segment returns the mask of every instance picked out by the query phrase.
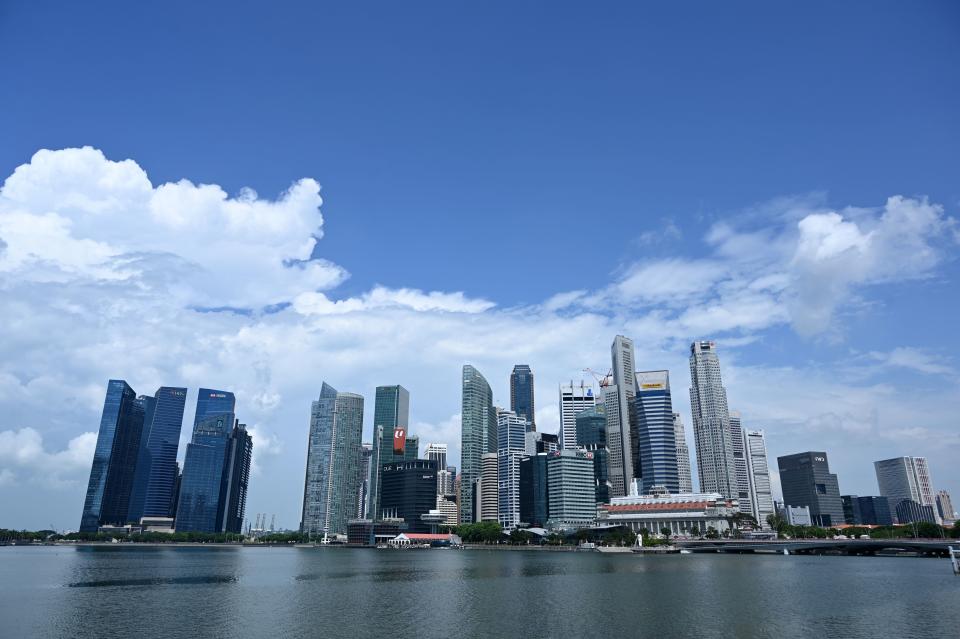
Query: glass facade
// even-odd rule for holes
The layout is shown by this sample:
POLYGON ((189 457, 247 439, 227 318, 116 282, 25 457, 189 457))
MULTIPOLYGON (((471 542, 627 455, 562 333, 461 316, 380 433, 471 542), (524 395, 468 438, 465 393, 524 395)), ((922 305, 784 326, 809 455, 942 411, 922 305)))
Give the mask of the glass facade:
POLYGON ((187 393, 187 388, 171 387, 160 387, 154 397, 143 398, 147 405, 144 432, 139 454, 129 517, 130 522, 138 522, 141 517, 172 517, 176 514, 171 508, 178 470, 176 461, 187 393))
POLYGON ((117 428, 123 414, 130 409, 130 404, 136 400, 136 392, 123 380, 109 380, 90 474, 83 509, 80 527, 80 532, 96 532, 100 524, 108 472, 117 428))
POLYGON ((497 411, 498 427, 498 521, 503 528, 515 528, 520 521, 519 512, 519 461, 525 454, 525 436, 529 428, 529 422, 512 411, 497 411))
POLYGON ((223 488, 225 467, 234 419, 233 413, 208 416, 194 427, 192 441, 187 447, 181 481, 178 507, 175 527, 178 532, 220 532, 222 523, 221 493, 223 488))
POLYGON ((359 492, 358 472, 361 461, 361 441, 363 417, 363 396, 339 392, 324 382, 319 399, 312 404, 307 464, 301 525, 301 531, 311 535, 347 534, 347 520, 355 518, 359 492))
POLYGON ((112 446, 103 496, 100 525, 124 525, 128 522, 129 510, 137 463, 144 426, 145 403, 141 398, 123 402, 119 416, 112 446))
MULTIPOLYGON (((400 385, 377 386, 375 397, 373 455, 371 461, 372 473, 367 513, 371 519, 378 519, 380 513, 379 504, 380 474, 382 466, 395 460, 393 445, 394 431, 397 426, 409 429, 409 391, 400 385)), ((416 459, 420 443, 407 432, 407 439, 404 458, 416 459), (412 451, 412 457, 408 454, 412 451)))
POLYGON ((514 366, 510 379, 510 391, 511 411, 521 418, 526 419, 529 423, 530 430, 536 431, 535 421, 534 376, 529 365, 521 364, 514 366))
POLYGON ((549 516, 549 493, 547 479, 547 453, 540 453, 521 459, 519 466, 519 478, 520 522, 530 527, 545 527, 549 516))
POLYGON ((491 388, 482 374, 471 365, 464 365, 462 374, 461 447, 461 487, 460 516, 461 522, 475 522, 474 503, 475 483, 481 478, 482 466, 482 456, 487 453, 497 453, 497 423, 491 388))
POLYGON ((698 341, 691 344, 689 361, 691 378, 690 398, 700 491, 707 493, 715 492, 729 498, 738 498, 738 489, 730 430, 730 421, 726 392, 721 380, 720 368, 715 341, 698 341))
POLYGON ((230 437, 222 486, 220 502, 224 509, 220 529, 225 532, 238 533, 242 532, 252 457, 252 437, 247 433, 245 424, 240 424, 234 427, 230 437))
POLYGON ((637 466, 641 474, 640 480, 642 494, 651 494, 653 486, 662 486, 672 494, 680 493, 672 403, 668 371, 661 371, 636 372, 636 391, 635 402, 639 455, 639 462, 637 466))
POLYGON ((419 460, 398 460, 392 463, 382 465, 382 510, 390 516, 402 519, 406 522, 406 531, 416 533, 431 533, 429 524, 421 520, 421 516, 436 507, 437 499, 437 465, 434 460, 419 460))
POLYGON ((595 490, 596 503, 608 503, 610 499, 609 462, 609 451, 607 447, 606 417, 603 405, 597 405, 578 414, 575 420, 578 446, 593 453, 595 490))

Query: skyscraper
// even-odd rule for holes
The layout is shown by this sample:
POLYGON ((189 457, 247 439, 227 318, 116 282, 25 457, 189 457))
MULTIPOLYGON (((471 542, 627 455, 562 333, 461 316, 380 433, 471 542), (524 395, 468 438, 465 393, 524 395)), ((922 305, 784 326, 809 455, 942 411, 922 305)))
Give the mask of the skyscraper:
MULTIPOLYGON (((372 474, 369 487, 370 492, 367 516, 374 520, 380 517, 379 499, 380 473, 383 465, 392 462, 397 457, 394 452, 395 429, 402 428, 404 440, 409 434, 409 391, 400 385, 377 386, 375 397, 373 451, 371 462, 372 474)), ((404 458, 405 454, 398 457, 404 458)))
POLYGON ((137 459, 139 455, 145 420, 145 412, 148 400, 138 398, 129 404, 129 410, 123 414, 118 422, 114 438, 104 490, 101 517, 101 525, 124 525, 130 521, 129 510, 135 477, 137 459))
POLYGON ((364 518, 368 510, 369 492, 369 484, 372 472, 371 464, 372 454, 372 444, 365 442, 361 443, 359 464, 357 477, 358 487, 357 510, 355 518, 360 519, 364 518))
POLYGON ((938 515, 945 525, 954 525, 955 519, 955 513, 950 494, 945 490, 939 490, 936 495, 937 510, 938 515))
POLYGON ((679 490, 681 494, 688 494, 693 492, 691 466, 689 448, 686 440, 684 424, 679 413, 673 413, 673 420, 675 436, 679 490))
POLYGON ((527 419, 517 415, 513 411, 497 410, 498 434, 498 520, 503 528, 515 528, 520 521, 519 512, 519 461, 525 454, 525 437, 530 425, 527 419))
POLYGON ((143 398, 149 405, 146 414, 144 432, 138 458, 133 492, 128 519, 136 523, 143 517, 174 517, 175 513, 171 508, 178 470, 176 461, 187 392, 185 387, 160 387, 153 398, 143 398))
POLYGON ((890 459, 878 461, 874 463, 881 496, 887 496, 891 510, 896 511, 898 502, 905 500, 911 500, 922 505, 930 506, 936 514, 937 508, 926 458, 922 457, 899 457, 890 459))
MULTIPOLYGON (((639 466, 639 446, 634 398, 636 389, 634 345, 632 339, 617 334, 611 346, 613 384, 616 394, 618 406, 617 416, 619 420, 619 450, 614 450, 612 438, 608 438, 612 457, 620 457, 617 464, 611 464, 611 468, 621 468, 624 491, 628 489, 633 479, 641 476, 642 470, 639 466)), ((607 406, 608 417, 612 414, 607 406)), ((614 478, 614 487, 618 485, 614 478)))
POLYGON ((577 414, 595 405, 596 401, 592 387, 582 380, 576 384, 572 381, 568 384, 560 384, 559 391, 560 429, 558 437, 561 449, 576 448, 576 426, 575 419, 577 414))
POLYGON ((534 431, 525 433, 525 449, 527 455, 532 455, 560 450, 559 438, 557 434, 552 434, 539 431, 534 431))
POLYGON ((573 529, 592 526, 595 522, 597 512, 595 499, 593 453, 581 450, 565 450, 548 454, 546 463, 548 490, 549 527, 556 529, 573 529))
POLYGON ((105 499, 110 500, 112 495, 106 494, 107 482, 117 431, 142 430, 144 416, 142 403, 138 402, 134 390, 123 380, 109 380, 106 393, 99 430, 84 503, 80 527, 80 532, 96 532, 103 521, 102 517, 105 499))
POLYGON ((522 458, 520 462, 520 482, 519 491, 521 523, 531 527, 545 527, 549 516, 549 495, 547 481, 547 453, 538 453, 522 458))
POLYGON ((518 417, 526 419, 529 423, 530 430, 535 430, 534 376, 529 365, 519 364, 514 366, 510 379, 510 403, 511 409, 518 417))
POLYGON ((607 446, 607 436, 605 411, 603 405, 597 405, 579 413, 576 417, 577 443, 579 447, 593 454, 594 470, 595 498, 596 503, 608 503, 610 499, 609 460, 609 450, 607 446))
MULTIPOLYGON (((497 424, 491 389, 484 376, 471 365, 464 365, 462 373, 461 448, 461 487, 460 516, 461 522, 468 523, 478 519, 474 510, 474 492, 477 481, 481 478, 482 456, 488 453, 493 453, 496 460, 497 436, 497 424)), ((494 519, 496 519, 496 499, 494 498, 494 519)))
POLYGON ((424 458, 436 461, 438 465, 438 469, 445 469, 447 465, 447 460, 448 446, 444 443, 427 443, 424 458))
POLYGON ((741 512, 756 517, 754 510, 754 502, 751 490, 751 480, 749 473, 744 431, 741 424, 740 412, 730 411, 729 416, 730 437, 734 460, 736 497, 739 502, 741 512))
POLYGON ((437 467, 435 461, 422 459, 410 460, 397 459, 382 466, 381 497, 381 505, 382 511, 392 517, 404 519, 409 533, 430 533, 430 525, 420 518, 437 506, 437 481, 436 477, 437 467))
MULTIPOLYGON (((230 412, 216 413, 208 411, 194 427, 191 441, 187 446, 175 525, 178 532, 200 532, 213 533, 221 531, 225 509, 221 496, 231 445, 231 436, 235 418, 231 402, 230 412)), ((229 407, 224 403, 217 403, 218 411, 229 407)), ((203 388, 200 393, 212 392, 203 388)), ((232 393, 225 393, 232 399, 232 393)))
POLYGON ((607 438, 607 446, 610 452, 609 457, 608 470, 611 489, 610 493, 611 497, 621 497, 627 495, 630 482, 625 465, 625 459, 630 455, 624 455, 624 447, 622 436, 619 395, 618 388, 614 385, 606 385, 601 388, 601 397, 606 420, 607 438))
POLYGON ((252 437, 247 433, 246 425, 237 423, 231 433, 226 453, 226 459, 221 492, 221 503, 224 511, 221 519, 220 532, 238 533, 242 532, 249 481, 253 446, 252 437))
POLYGON ((476 493, 474 497, 474 507, 475 521, 498 521, 498 510, 499 506, 498 495, 498 453, 484 453, 481 457, 481 471, 479 479, 474 482, 476 493))
POLYGON ((654 486, 662 487, 672 494, 680 493, 672 403, 668 370, 636 372, 636 387, 635 408, 639 457, 638 469, 641 473, 641 494, 651 494, 654 486))
POLYGON ((785 506, 808 506, 813 524, 822 527, 829 527, 843 523, 845 519, 836 474, 830 473, 826 452, 812 451, 777 458, 785 506))
POLYGON ((358 394, 339 392, 324 382, 318 399, 312 405, 301 531, 309 535, 346 535, 346 522, 354 516, 357 500, 356 466, 359 462, 363 417, 363 397, 358 394))
POLYGON ((761 527, 770 528, 766 518, 774 513, 774 509, 764 433, 762 430, 745 430, 746 454, 747 466, 750 483, 750 494, 752 501, 752 512, 761 527))
POLYGON ((718 357, 716 351, 716 343, 712 341, 698 341, 691 344, 690 367, 692 385, 690 389, 690 395, 700 490, 705 493, 717 492, 728 498, 738 497, 735 462, 733 455, 726 391, 722 384, 718 357))

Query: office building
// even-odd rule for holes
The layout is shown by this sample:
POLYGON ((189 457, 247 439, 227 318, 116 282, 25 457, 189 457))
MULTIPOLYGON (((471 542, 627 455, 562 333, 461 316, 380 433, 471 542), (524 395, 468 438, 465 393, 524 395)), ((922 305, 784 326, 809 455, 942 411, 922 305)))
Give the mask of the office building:
POLYGON ((903 500, 911 500, 923 505, 929 506, 936 512, 936 502, 926 458, 922 457, 898 457, 874 462, 879 489, 881 495, 887 497, 891 508, 895 510, 898 503, 903 500))
POLYGON ((524 419, 528 422, 530 430, 536 431, 535 421, 534 376, 529 365, 523 364, 514 365, 510 378, 510 409, 519 417, 524 419))
MULTIPOLYGON (((418 449, 418 443, 413 441, 408 432, 409 422, 409 391, 400 385, 377 386, 375 396, 373 431, 373 450, 371 460, 372 475, 369 484, 369 491, 367 517, 374 520, 380 517, 379 499, 380 475, 382 466, 393 461, 398 457, 402 459, 412 459, 406 455, 407 449, 418 449), (404 442, 399 455, 395 451, 398 447, 396 440, 404 442), (397 437, 396 429, 401 431, 397 437)), ((411 457, 416 459, 418 450, 411 457)))
POLYGON ((888 526, 893 524, 892 514, 886 497, 879 496, 867 496, 847 495, 841 497, 844 514, 845 523, 852 525, 871 525, 888 526))
POLYGON ((768 518, 775 513, 774 508, 764 431, 760 430, 744 430, 745 448, 745 453, 749 483, 749 491, 751 502, 750 511, 762 528, 769 529, 768 518))
POLYGON ((944 525, 953 525, 956 519, 956 515, 950 494, 945 490, 941 490, 936 493, 937 513, 944 525))
POLYGON ((220 532, 237 533, 242 532, 252 459, 252 438, 248 433, 244 424, 236 424, 233 429, 228 444, 221 493, 221 503, 224 510, 221 520, 220 532))
POLYGON ((371 465, 373 454, 373 447, 372 443, 362 442, 360 449, 360 457, 357 472, 357 478, 358 490, 356 519, 363 519, 369 508, 370 485, 371 476, 374 475, 371 465))
POLYGON ((680 493, 672 403, 668 370, 636 372, 635 412, 637 425, 636 430, 638 445, 639 463, 636 468, 640 475, 641 494, 650 494, 654 486, 662 487, 672 494, 680 493))
POLYGON ((617 387, 610 384, 601 387, 601 402, 606 420, 607 440, 607 447, 609 451, 608 476, 610 483, 610 497, 621 497, 627 495, 632 480, 626 476, 624 461, 619 394, 617 387))
POLYGON ((437 495, 436 509, 443 517, 442 525, 450 526, 454 526, 458 525, 458 520, 459 508, 454 497, 441 495, 437 495))
POLYGON ((612 368, 612 384, 603 390, 613 390, 617 406, 616 410, 611 410, 612 397, 603 396, 608 420, 615 418, 618 423, 614 425, 617 431, 617 437, 608 434, 608 445, 611 454, 610 473, 615 496, 621 496, 626 494, 633 479, 641 477, 639 465, 639 445, 635 407, 636 384, 634 345, 632 339, 617 334, 611 346, 612 368))
POLYGON ((577 446, 593 454, 595 498, 596 503, 606 503, 610 500, 609 461, 609 450, 607 446, 606 416, 603 405, 596 405, 576 415, 577 446))
POLYGON ((460 516, 461 522, 471 522, 479 519, 479 513, 474 512, 475 497, 473 493, 477 482, 481 477, 483 455, 489 453, 496 455, 497 443, 497 424, 491 388, 482 374, 471 365, 464 365, 462 373, 461 442, 461 466, 460 470, 461 482, 460 516))
POLYGON ((546 526, 551 529, 568 530, 593 526, 596 520, 597 508, 595 498, 593 453, 576 449, 565 449, 547 455, 546 465, 549 519, 546 526))
POLYGON ((819 451, 811 451, 797 454, 778 457, 778 464, 784 503, 795 506, 808 506, 814 526, 831 527, 845 522, 836 474, 830 473, 827 453, 819 451))
POLYGON ((739 503, 741 512, 756 518, 756 513, 753 512, 753 501, 751 493, 751 482, 748 469, 745 437, 739 412, 729 410, 729 417, 730 439, 732 447, 734 462, 736 497, 739 503))
POLYGON ((645 530, 650 534, 659 535, 664 528, 669 528, 672 536, 691 537, 704 535, 712 529, 720 534, 729 529, 730 518, 739 512, 737 502, 717 493, 691 494, 673 495, 635 495, 613 498, 610 504, 599 506, 598 525, 623 525, 638 534, 645 530))
POLYGON ((303 533, 322 536, 345 535, 347 522, 354 517, 357 503, 357 465, 359 464, 363 418, 363 397, 358 394, 339 392, 324 381, 318 400, 312 403, 301 527, 303 533))
POLYGON ((903 524, 927 522, 937 524, 937 516, 935 510, 930 505, 920 503, 910 499, 899 500, 895 508, 895 512, 898 523, 903 524))
POLYGON ((514 529, 520 521, 519 512, 519 461, 525 454, 525 435, 530 427, 530 422, 524 417, 518 416, 513 411, 497 410, 498 434, 498 521, 503 529, 514 529))
POLYGON ((535 455, 539 453, 546 453, 560 450, 559 435, 537 431, 525 433, 525 451, 527 455, 535 455))
POLYGON ((109 380, 85 498, 80 527, 80 532, 96 532, 101 524, 125 524, 127 521, 113 522, 102 518, 106 496, 115 502, 115 498, 106 493, 107 481, 115 441, 118 431, 131 431, 143 428, 143 404, 137 401, 136 392, 123 380, 109 380))
MULTIPOLYGON (((474 514, 474 521, 497 521, 499 504, 498 497, 498 454, 494 453, 484 453, 481 457, 481 470, 480 475, 474 483, 472 498, 474 502, 471 510, 474 514)), ((461 522, 463 512, 461 503, 461 522)))
POLYGON ((347 524, 347 544, 361 546, 375 546, 385 543, 399 535, 405 523, 402 519, 391 518, 374 521, 369 519, 360 518, 349 520, 347 524))
POLYGON ((449 466, 442 470, 438 470, 438 495, 454 497, 456 493, 456 475, 455 468, 449 466))
POLYGON ((173 518, 176 511, 170 509, 178 474, 177 457, 187 392, 187 388, 175 387, 160 387, 154 397, 141 398, 145 404, 145 422, 137 461, 128 522, 139 522, 142 517, 159 518, 173 518))
POLYGON ((437 466, 436 461, 421 459, 419 460, 398 460, 381 466, 381 510, 387 518, 403 519, 409 532, 430 532, 430 525, 421 518, 437 506, 436 476, 437 466))
POLYGON ((520 459, 520 482, 519 491, 521 524, 527 527, 545 527, 549 517, 549 491, 547 479, 547 453, 541 452, 520 459))
POLYGON ((782 505, 777 510, 778 514, 786 521, 788 525, 795 526, 813 526, 813 522, 809 506, 800 506, 782 505))
POLYGON ((722 384, 719 361, 715 341, 696 341, 691 344, 690 367, 691 379, 690 398, 700 491, 707 493, 717 492, 729 498, 737 498, 739 493, 736 477, 736 467, 733 454, 733 446, 730 435, 730 422, 726 391, 722 384))
POLYGON ((447 444, 441 443, 428 443, 426 445, 424 457, 426 459, 436 461, 439 469, 445 470, 447 466, 447 458, 448 448, 447 444))
POLYGON ((686 440, 684 424, 679 413, 673 413, 673 423, 675 436, 678 478, 679 490, 680 494, 687 494, 693 492, 692 478, 692 473, 689 448, 686 440))
POLYGON ((559 390, 560 430, 558 436, 560 449, 576 448, 576 432, 575 419, 577 414, 595 405, 596 400, 592 386, 581 380, 575 384, 572 380, 569 384, 560 384, 559 390))
POLYGON ((129 410, 122 412, 116 428, 104 488, 100 525, 123 526, 131 520, 129 511, 136 472, 136 467, 144 430, 146 410, 150 401, 143 398, 138 398, 129 403, 129 410))
POLYGON ((200 532, 211 533, 220 532, 225 510, 221 495, 235 418, 231 408, 231 412, 215 414, 210 412, 194 426, 191 442, 187 446, 175 525, 177 532, 200 532))

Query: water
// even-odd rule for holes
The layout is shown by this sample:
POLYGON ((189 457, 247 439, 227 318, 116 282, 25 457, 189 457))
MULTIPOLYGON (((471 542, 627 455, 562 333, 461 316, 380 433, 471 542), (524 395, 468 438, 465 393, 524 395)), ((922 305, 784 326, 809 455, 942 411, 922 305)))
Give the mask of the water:
POLYGON ((651 557, 581 553, 470 551, 382 551, 359 549, 87 547, 0 548, 0 637, 344 637, 648 637, 660 639, 696 637, 960 637, 960 578, 953 575, 946 559, 717 555, 679 555, 651 557))

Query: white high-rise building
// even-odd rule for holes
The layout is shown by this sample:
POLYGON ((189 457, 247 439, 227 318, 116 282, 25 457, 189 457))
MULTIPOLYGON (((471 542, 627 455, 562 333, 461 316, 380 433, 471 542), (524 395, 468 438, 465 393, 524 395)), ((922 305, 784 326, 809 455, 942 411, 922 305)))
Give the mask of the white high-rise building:
POLYGON ((559 399, 560 421, 559 444, 561 449, 572 449, 577 447, 575 418, 577 414, 595 405, 596 401, 593 386, 582 380, 576 384, 572 381, 568 384, 561 384, 559 388, 559 399))
POLYGON ((519 495, 520 483, 520 459, 526 455, 525 444, 525 436, 531 426, 530 421, 510 410, 497 409, 498 430, 497 469, 498 521, 503 529, 514 529, 520 521, 520 499, 519 495))
POLYGON ((761 527, 770 528, 766 518, 775 513, 772 493, 764 432, 760 430, 745 430, 746 454, 748 473, 751 486, 752 511, 761 527))
POLYGON ((476 488, 475 503, 475 521, 498 521, 498 453, 486 453, 481 456, 481 471, 480 478, 475 482, 476 488))
POLYGON ((751 480, 749 473, 744 431, 742 427, 740 412, 730 411, 729 416, 729 428, 734 460, 736 487, 737 492, 735 496, 738 500, 741 512, 748 514, 756 518, 756 513, 753 508, 754 501, 751 489, 751 480))
POLYGON ((684 424, 679 413, 673 413, 673 421, 676 445, 677 464, 680 494, 688 494, 693 492, 691 466, 689 448, 686 440, 684 424))
POLYGON ((632 339, 617 334, 611 346, 612 370, 612 384, 604 388, 604 399, 608 428, 608 445, 610 449, 610 478, 612 486, 611 498, 627 495, 631 482, 636 478, 635 467, 638 458, 636 424, 634 401, 636 393, 636 386, 634 346, 632 339))
POLYGON ((447 458, 448 446, 444 443, 426 443, 424 458, 429 460, 433 460, 437 462, 438 470, 445 470, 447 465, 447 458))
POLYGON ((935 517, 940 520, 926 458, 922 457, 898 457, 874 462, 880 494, 888 498, 891 512, 894 512, 898 503, 904 500, 910 500, 932 507, 935 517))
POLYGON ((944 525, 953 525, 956 519, 956 515, 950 494, 945 490, 939 490, 936 495, 938 514, 943 521, 944 525))
POLYGON ((728 498, 736 498, 738 494, 735 462, 730 434, 730 423, 726 392, 722 384, 715 341, 696 341, 691 344, 690 367, 692 383, 690 393, 700 492, 716 492, 728 498))

